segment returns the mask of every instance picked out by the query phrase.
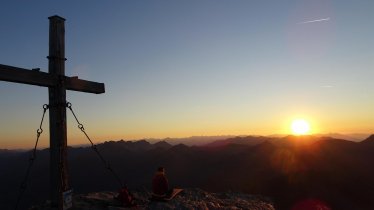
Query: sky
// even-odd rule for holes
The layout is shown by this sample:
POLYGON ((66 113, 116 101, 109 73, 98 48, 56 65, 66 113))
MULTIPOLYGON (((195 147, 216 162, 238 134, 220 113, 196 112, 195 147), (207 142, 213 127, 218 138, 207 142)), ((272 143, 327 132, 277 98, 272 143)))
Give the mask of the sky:
MULTIPOLYGON (((67 91, 67 100, 72 103, 75 112, 93 141, 98 142, 108 140, 223 135, 256 135, 289 134, 292 120, 302 118, 310 123, 312 133, 374 133, 374 38, 374 0, 312 0, 277 1, 265 0, 204 0, 173 1, 169 0, 105 1, 49 1, 40 1, 3 1, 0 10, 0 64, 26 68, 41 68, 41 71, 48 72, 48 16, 58 15, 65 18, 66 58, 66 76, 77 76, 81 79, 105 83, 106 93, 97 95, 86 93, 67 91)), ((48 88, 0 81, 0 148, 26 148, 34 145, 42 113, 42 105, 48 103, 48 88)), ((68 145, 89 143, 79 130, 72 115, 68 111, 68 145)), ((49 140, 47 113, 39 146, 48 148, 49 140)))

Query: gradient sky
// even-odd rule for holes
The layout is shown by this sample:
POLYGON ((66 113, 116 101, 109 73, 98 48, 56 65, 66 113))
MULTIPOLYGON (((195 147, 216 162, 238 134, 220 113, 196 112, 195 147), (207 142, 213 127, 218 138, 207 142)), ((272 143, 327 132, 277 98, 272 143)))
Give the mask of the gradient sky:
MULTIPOLYGON (((48 16, 57 15, 66 18, 66 75, 105 83, 107 93, 99 95, 68 91, 67 96, 80 120, 93 140, 97 142, 105 140, 176 137, 184 137, 196 135, 244 135, 249 134, 262 135, 290 133, 290 122, 295 118, 305 118, 311 123, 312 133, 374 133, 374 0, 351 1, 341 0, 297 0, 291 1, 235 0, 141 1, 54 1, 3 1, 0 8, 0 63, 25 68, 40 68, 47 73, 48 37, 48 16)), ((49 102, 47 88, 0 81, 0 148, 20 148, 31 147, 34 143, 42 112, 42 105, 49 102)), ((68 112, 68 145, 88 143, 77 128, 73 117, 68 112)), ((49 145, 48 116, 40 143, 41 148, 49 145)))

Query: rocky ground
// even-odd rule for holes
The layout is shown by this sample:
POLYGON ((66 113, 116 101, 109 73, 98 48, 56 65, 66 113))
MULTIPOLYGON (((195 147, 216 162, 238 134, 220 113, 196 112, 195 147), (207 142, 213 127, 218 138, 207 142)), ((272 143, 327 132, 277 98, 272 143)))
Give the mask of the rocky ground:
MULTIPOLYGON (((195 189, 186 189, 175 197, 174 199, 168 202, 149 202, 150 192, 146 190, 138 190, 132 192, 138 204, 138 207, 126 208, 121 208, 119 202, 112 198, 117 194, 114 192, 100 192, 74 196, 73 201, 74 206, 71 210, 107 210, 133 209, 146 210, 150 209, 159 210, 170 210, 174 209, 187 210, 237 210, 241 209, 258 210, 275 210, 270 200, 260 196, 255 196, 247 194, 230 192, 220 193, 209 193, 202 190, 194 188, 195 189)), ((47 204, 44 206, 32 207, 33 210, 39 209, 44 210, 49 209, 47 204)))

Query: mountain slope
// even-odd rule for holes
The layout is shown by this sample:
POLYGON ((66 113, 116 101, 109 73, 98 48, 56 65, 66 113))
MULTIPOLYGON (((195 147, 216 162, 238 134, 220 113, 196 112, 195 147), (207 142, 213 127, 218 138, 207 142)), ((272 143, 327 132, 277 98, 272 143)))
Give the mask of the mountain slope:
MULTIPOLYGON (((238 141, 232 141, 221 146, 188 146, 181 144, 173 146, 163 143, 151 144, 145 141, 137 142, 108 142, 98 145, 98 149, 123 181, 131 188, 143 187, 150 188, 153 174, 157 166, 164 166, 171 186, 186 188, 195 187, 214 192, 221 192, 232 190, 253 194, 261 194, 273 198, 276 209, 289 209, 298 201, 309 198, 318 198, 326 203, 334 209, 374 209, 374 203, 372 199, 374 195, 374 170, 373 166, 374 156, 373 148, 365 143, 357 143, 339 139, 289 136, 282 138, 272 138, 268 140, 258 139, 261 143, 254 145, 238 144, 238 141)), ((117 190, 119 186, 91 148, 69 148, 69 169, 72 186, 76 194, 111 190, 117 190)), ((1 209, 6 209, 11 207, 27 165, 29 153, 24 153, 8 158, 0 159, 0 165, 5 166, 0 172, 0 205, 1 209)), ((25 194, 24 203, 38 203, 48 198, 49 188, 48 184, 49 150, 38 151, 35 164, 32 170, 28 189, 25 194)))

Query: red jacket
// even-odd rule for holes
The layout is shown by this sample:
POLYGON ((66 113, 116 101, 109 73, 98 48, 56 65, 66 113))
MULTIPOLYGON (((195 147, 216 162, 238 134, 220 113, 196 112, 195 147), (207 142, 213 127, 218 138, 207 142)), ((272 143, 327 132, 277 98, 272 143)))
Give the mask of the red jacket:
POLYGON ((160 196, 165 196, 167 192, 169 187, 167 178, 166 178, 165 174, 161 172, 157 172, 154 176, 152 182, 152 186, 153 194, 160 196))

